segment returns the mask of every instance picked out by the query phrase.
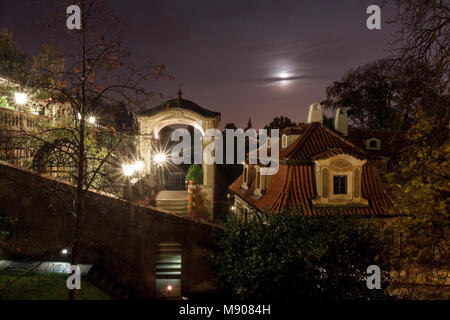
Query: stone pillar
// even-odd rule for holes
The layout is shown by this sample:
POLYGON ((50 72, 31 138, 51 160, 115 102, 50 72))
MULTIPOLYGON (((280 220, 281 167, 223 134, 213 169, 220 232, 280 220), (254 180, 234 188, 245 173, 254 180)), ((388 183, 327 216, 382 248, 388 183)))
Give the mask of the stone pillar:
POLYGON ((144 161, 145 165, 143 174, 146 175, 146 174, 150 174, 151 170, 151 135, 143 134, 142 133, 139 137, 139 148, 138 153, 141 159, 144 161))
MULTIPOLYGON (((215 187, 215 163, 209 164, 205 163, 204 158, 202 163, 203 179, 203 184, 200 188, 200 195, 202 199, 204 209, 209 219, 214 220, 214 209, 215 187)), ((202 144, 202 153, 207 144, 203 143, 202 144)), ((207 143, 214 143, 212 141, 207 143)))

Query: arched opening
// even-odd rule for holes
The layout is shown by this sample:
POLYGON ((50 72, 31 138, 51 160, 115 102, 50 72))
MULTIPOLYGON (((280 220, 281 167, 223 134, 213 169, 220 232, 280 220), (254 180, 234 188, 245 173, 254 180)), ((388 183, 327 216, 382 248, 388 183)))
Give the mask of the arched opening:
POLYGON ((378 146, 378 144, 376 140, 371 140, 369 143, 369 147, 373 149, 377 148, 378 146))
POLYGON ((181 244, 177 242, 166 242, 158 244, 157 248, 156 271, 156 297, 177 297, 181 296, 182 258, 182 253, 181 244))
POLYGON ((59 139, 61 140, 56 140, 52 143, 47 143, 39 148, 34 157, 32 166, 35 171, 60 179, 73 182, 76 165, 75 158, 76 160, 76 147, 74 143, 66 139, 59 139))
POLYGON ((202 140, 208 129, 216 128, 220 120, 220 113, 208 110, 191 101, 183 99, 179 91, 178 98, 169 100, 158 106, 140 112, 137 116, 137 120, 139 128, 139 137, 138 156, 144 163, 143 176, 148 178, 151 191, 150 200, 158 207, 172 211, 188 211, 187 180, 184 174, 176 170, 181 168, 186 174, 191 164, 195 164, 201 167, 202 175, 202 181, 195 188, 193 211, 189 208, 189 212, 205 217, 212 218, 214 210, 215 174, 215 164, 203 162, 203 149, 208 142, 202 140), (171 141, 171 133, 173 128, 183 126, 191 130, 190 148, 190 156, 180 156, 180 152, 188 149, 184 137, 174 136, 177 141, 171 141), (166 182, 158 183, 152 178, 156 175, 163 175, 166 182), (170 150, 177 146, 175 156, 170 150), (171 161, 170 157, 175 157, 178 161, 171 161), (166 184, 171 180, 172 187, 166 184), (195 139, 199 139, 198 143, 194 145, 195 139), (184 199, 181 191, 185 192, 184 199), (184 168, 179 165, 184 163, 184 168), (191 134, 198 131, 198 134, 191 134), (170 206, 165 208, 165 204, 170 206), (176 203, 176 208, 172 207, 176 203), (177 194, 173 194, 176 190, 177 194))
POLYGON ((159 132, 164 128, 168 126, 175 125, 182 125, 191 126, 198 130, 201 134, 202 136, 206 135, 200 123, 196 121, 188 119, 178 118, 171 118, 166 120, 161 121, 155 126, 153 130, 153 134, 156 139, 159 139, 159 132))
MULTIPOLYGON (((167 125, 158 130, 158 139, 153 141, 151 152, 151 172, 154 173, 159 185, 165 190, 187 190, 188 176, 192 166, 196 166, 200 171, 202 177, 202 167, 201 163, 202 155, 202 132, 195 127, 189 125, 177 124, 171 125, 167 125), (183 130, 188 136, 187 142, 183 140, 186 138, 177 136, 175 131, 183 130), (186 144, 186 148, 178 148, 182 142, 186 144), (172 136, 174 136, 175 141, 172 141, 172 136)), ((197 185, 203 184, 203 179, 196 176, 195 183, 197 185)))

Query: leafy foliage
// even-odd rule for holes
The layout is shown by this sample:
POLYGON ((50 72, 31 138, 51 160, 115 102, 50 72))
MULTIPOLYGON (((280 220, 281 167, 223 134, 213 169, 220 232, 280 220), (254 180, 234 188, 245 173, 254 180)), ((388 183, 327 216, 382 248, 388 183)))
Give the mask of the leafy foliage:
POLYGON ((14 107, 13 107, 9 105, 7 100, 6 97, 2 96, 0 98, 0 108, 11 109, 9 110, 14 110, 14 107))
MULTIPOLYGON (((250 299, 289 299, 296 298, 319 299, 380 299, 388 297, 386 290, 368 290, 365 281, 367 266, 377 264, 384 270, 390 270, 383 258, 386 249, 381 241, 377 240, 377 229, 373 222, 358 218, 337 216, 329 217, 314 217, 285 213, 278 215, 262 215, 247 223, 243 223, 232 214, 223 225, 224 231, 216 240, 214 246, 208 254, 208 260, 215 271, 220 282, 243 298, 250 299)), ((385 273, 382 278, 383 289, 389 284, 389 279, 385 273)))
POLYGON ((2 29, 0 33, 0 74, 11 78, 17 81, 21 81, 26 79, 25 65, 26 59, 26 55, 20 52, 12 38, 12 33, 7 31, 6 29, 2 29))
POLYGON ((392 173, 388 175, 396 206, 403 215, 397 220, 397 227, 401 233, 401 241, 402 245, 399 260, 399 266, 405 270, 414 270, 416 274, 418 269, 427 272, 432 272, 438 269, 450 269, 449 260, 450 237, 449 233, 450 219, 450 167, 449 163, 450 155, 450 149, 448 123, 449 114, 448 109, 439 116, 428 116, 423 112, 418 113, 417 122, 408 133, 409 140, 398 165, 392 173))
POLYGON ((203 180, 203 175, 201 166, 198 164, 192 164, 189 168, 186 177, 186 181, 194 180, 194 184, 201 184, 203 180))
POLYGON ((389 59, 383 59, 349 71, 340 81, 336 81, 326 89, 327 99, 321 102, 327 109, 335 110, 340 107, 349 108, 348 113, 352 125, 359 128, 378 130, 406 130, 412 125, 416 110, 418 105, 430 105, 439 99, 445 91, 445 87, 439 74, 434 67, 424 63, 418 63, 412 59, 406 60, 401 64, 389 59))
POLYGON ((51 98, 55 99, 54 95, 58 94, 57 92, 48 90, 41 90, 38 88, 47 87, 56 87, 61 85, 59 78, 64 71, 64 58, 62 48, 56 46, 55 40, 53 38, 49 43, 45 44, 40 47, 39 54, 35 57, 31 57, 30 66, 30 82, 36 85, 36 98, 43 99, 51 98))
POLYGON ((295 122, 293 122, 287 117, 282 116, 278 117, 275 117, 269 124, 264 127, 266 129, 277 129, 282 130, 285 128, 296 125, 295 124, 295 122))

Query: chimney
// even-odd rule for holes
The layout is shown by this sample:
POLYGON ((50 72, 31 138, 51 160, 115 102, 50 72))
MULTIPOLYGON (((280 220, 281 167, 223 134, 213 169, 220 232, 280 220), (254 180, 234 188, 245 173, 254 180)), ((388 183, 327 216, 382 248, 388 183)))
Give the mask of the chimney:
POLYGON ((321 105, 318 103, 314 103, 310 105, 310 107, 308 117, 308 123, 317 122, 323 123, 323 117, 321 105))
POLYGON ((347 112, 346 108, 338 108, 336 112, 335 121, 335 130, 339 131, 340 132, 345 136, 349 135, 348 134, 348 121, 347 112))

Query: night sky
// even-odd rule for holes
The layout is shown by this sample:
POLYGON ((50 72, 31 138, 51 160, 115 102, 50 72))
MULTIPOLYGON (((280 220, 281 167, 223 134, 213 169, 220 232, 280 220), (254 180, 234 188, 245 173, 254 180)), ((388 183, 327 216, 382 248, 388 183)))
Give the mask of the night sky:
MULTIPOLYGON (((393 39, 394 26, 384 23, 393 14, 389 8, 382 8, 382 30, 370 30, 366 29, 366 8, 371 4, 378 4, 376 0, 317 0, 313 1, 251 0, 157 0, 107 0, 107 5, 122 22, 120 29, 125 39, 125 44, 136 57, 149 59, 154 62, 166 65, 167 71, 177 78, 173 81, 161 81, 155 89, 175 97, 179 84, 183 81, 184 98, 192 100, 204 107, 222 113, 222 126, 231 121, 244 128, 250 116, 254 127, 261 127, 270 122, 274 116, 284 115, 295 121, 306 121, 308 108, 311 103, 321 101, 325 96, 325 88, 334 81, 340 79, 348 70, 388 55, 389 44, 393 39), (281 81, 281 76, 290 79, 281 81)), ((21 50, 27 53, 36 54, 40 44, 47 42, 51 35, 36 23, 49 13, 46 1, 16 0, 12 1, 0 0, 0 26, 12 31, 16 42, 21 50)))

